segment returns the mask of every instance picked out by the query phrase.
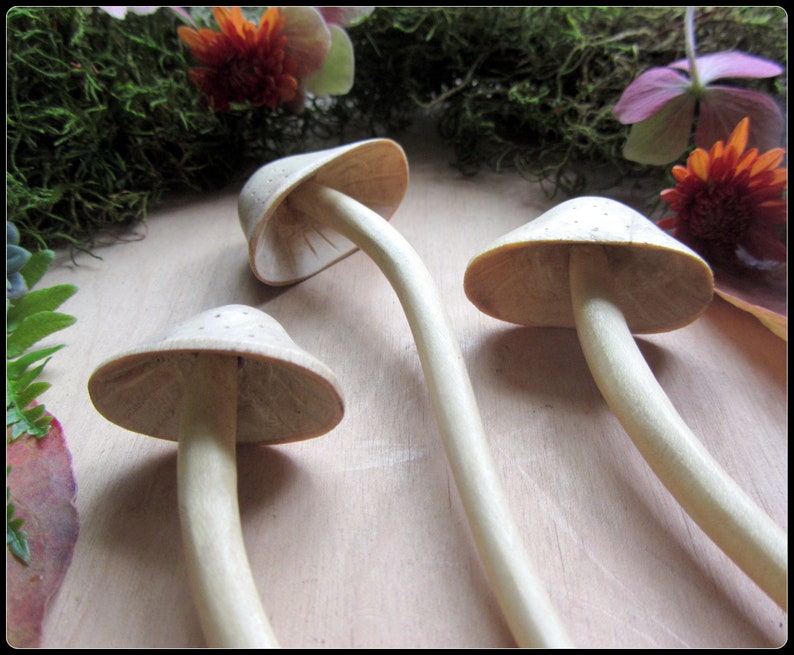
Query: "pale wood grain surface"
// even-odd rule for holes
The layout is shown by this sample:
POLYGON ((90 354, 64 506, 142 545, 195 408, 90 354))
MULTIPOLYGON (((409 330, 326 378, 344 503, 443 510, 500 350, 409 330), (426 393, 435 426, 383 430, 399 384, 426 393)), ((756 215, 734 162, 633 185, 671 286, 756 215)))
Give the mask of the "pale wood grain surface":
MULTIPOLYGON (((303 442, 238 453, 240 506, 248 558, 278 642, 291 648, 423 648, 510 647, 514 644, 485 580, 447 465, 410 329, 394 292, 372 262, 360 251, 302 283, 275 290, 254 279, 237 215, 237 191, 197 197, 155 213, 124 242, 95 249, 100 259, 63 252, 40 286, 71 282, 80 289, 62 308, 79 322, 55 337, 68 345, 44 369, 53 387, 41 398, 62 424, 72 452, 81 524, 73 562, 47 616, 43 646, 76 648, 197 647, 205 645, 189 590, 178 522, 175 444, 130 433, 104 420, 91 405, 85 384, 93 369, 106 358, 213 307, 234 303, 256 307, 276 317, 296 342, 335 371, 346 398, 346 417, 329 435, 303 442)), ((448 165, 452 155, 425 134, 400 139, 411 163, 411 186, 392 222, 422 257, 440 289, 466 361, 488 435, 508 496, 537 569, 576 646, 598 648, 775 647, 787 640, 787 616, 743 575, 681 510, 645 464, 597 391, 573 330, 519 328, 482 315, 463 295, 465 265, 481 248, 559 202, 513 174, 486 173, 466 179, 448 165)), ((787 346, 752 317, 716 298, 700 320, 676 332, 638 337, 638 345, 676 408, 719 463, 787 531, 787 346)))

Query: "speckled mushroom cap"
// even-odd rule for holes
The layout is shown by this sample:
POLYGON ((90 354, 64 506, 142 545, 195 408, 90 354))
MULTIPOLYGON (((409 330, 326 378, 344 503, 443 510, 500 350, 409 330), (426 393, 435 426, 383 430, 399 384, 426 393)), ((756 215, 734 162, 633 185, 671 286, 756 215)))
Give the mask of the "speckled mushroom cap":
POLYGON ((578 244, 598 244, 604 246, 615 281, 614 289, 630 330, 637 334, 669 331, 690 323, 706 309, 713 296, 713 274, 707 263, 693 251, 660 229, 647 218, 629 207, 611 199, 599 197, 581 197, 561 203, 534 220, 498 239, 470 261, 464 276, 464 289, 467 296, 483 313, 502 320, 522 325, 541 327, 575 327, 569 280, 569 253, 578 244))
POLYGON ((249 258, 252 270, 257 278, 272 286, 288 285, 316 274, 356 250, 357 246, 318 219, 292 208, 287 197, 305 181, 311 180, 348 195, 388 221, 401 203, 408 186, 408 164, 403 149, 391 139, 372 139, 335 148, 287 157, 263 166, 250 177, 242 190, 238 204, 239 220, 249 244, 249 258))
POLYGON ((226 354, 238 360, 237 439, 240 443, 264 442, 274 444, 316 437, 329 431, 341 421, 344 411, 343 399, 334 375, 325 365, 296 345, 277 321, 264 312, 242 305, 229 305, 201 313, 158 339, 128 350, 100 365, 89 379, 88 388, 91 399, 97 410, 112 422, 134 432, 165 439, 178 440, 182 389, 190 380, 195 359, 202 352, 226 354))

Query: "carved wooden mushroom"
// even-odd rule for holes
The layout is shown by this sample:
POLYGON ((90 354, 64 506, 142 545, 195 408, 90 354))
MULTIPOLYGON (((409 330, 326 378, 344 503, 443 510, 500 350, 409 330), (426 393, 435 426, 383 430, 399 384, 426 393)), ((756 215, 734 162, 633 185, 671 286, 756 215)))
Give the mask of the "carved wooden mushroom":
POLYGON ((271 286, 286 285, 317 273, 358 248, 368 254, 389 280, 403 307, 412 330, 451 469, 484 566, 506 620, 519 646, 568 646, 570 642, 531 565, 510 512, 488 444, 465 364, 435 283, 425 265, 407 241, 387 222, 402 200, 408 185, 408 165, 400 145, 388 139, 374 139, 336 148, 284 158, 260 168, 246 183, 239 200, 239 218, 249 243, 250 265, 256 277, 271 286))
POLYGON ((702 530, 781 607, 786 606, 787 536, 737 485, 710 455, 686 425, 655 378, 633 339, 632 333, 663 332, 679 328, 696 319, 710 303, 714 289, 711 270, 699 256, 632 209, 608 198, 582 197, 558 205, 536 219, 496 240, 471 260, 464 276, 465 295, 483 312, 495 318, 527 326, 576 328, 588 365, 602 394, 653 471, 702 530))
POLYGON ((344 404, 333 372, 296 345, 276 320, 255 308, 239 305, 230 305, 204 312, 158 339, 122 353, 99 366, 88 381, 89 394, 97 410, 112 422, 136 433, 178 441, 178 485, 179 507, 188 571, 200 621, 209 647, 278 647, 257 591, 244 547, 237 495, 236 444, 277 444, 320 436, 335 427, 343 417, 344 404))

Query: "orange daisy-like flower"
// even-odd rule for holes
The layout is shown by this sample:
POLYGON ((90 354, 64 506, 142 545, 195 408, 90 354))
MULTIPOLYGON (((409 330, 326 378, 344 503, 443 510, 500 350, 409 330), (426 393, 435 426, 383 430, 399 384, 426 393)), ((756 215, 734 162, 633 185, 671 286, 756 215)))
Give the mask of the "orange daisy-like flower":
POLYGON ((279 8, 271 7, 264 12, 258 26, 244 17, 240 8, 213 7, 213 14, 221 32, 203 28, 198 30, 185 26, 178 27, 178 35, 202 66, 189 70, 190 78, 204 92, 214 110, 227 111, 231 105, 239 103, 275 108, 294 99, 299 90, 298 63, 286 57, 287 38, 283 33, 285 21, 279 8))
POLYGON ((674 236, 694 249, 710 262, 736 265, 751 259, 785 261, 787 251, 781 236, 781 227, 787 221, 787 202, 783 195, 787 182, 787 169, 779 167, 785 156, 784 148, 775 148, 761 155, 757 149, 746 150, 750 121, 745 117, 733 131, 725 144, 720 140, 708 151, 698 148, 689 155, 686 166, 675 166, 671 171, 678 185, 662 191, 661 197, 674 213, 657 223, 661 228, 674 230, 674 236))

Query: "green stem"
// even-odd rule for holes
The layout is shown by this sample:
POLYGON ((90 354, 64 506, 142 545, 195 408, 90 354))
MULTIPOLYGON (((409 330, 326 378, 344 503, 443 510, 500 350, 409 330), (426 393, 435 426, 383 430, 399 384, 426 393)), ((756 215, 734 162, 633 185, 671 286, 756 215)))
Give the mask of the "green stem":
POLYGON ((685 19, 685 45, 686 53, 689 64, 689 70, 691 81, 691 87, 696 96, 700 95, 703 89, 700 80, 696 62, 695 30, 694 29, 694 8, 690 6, 686 8, 685 19))

